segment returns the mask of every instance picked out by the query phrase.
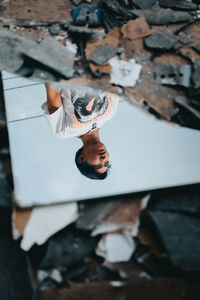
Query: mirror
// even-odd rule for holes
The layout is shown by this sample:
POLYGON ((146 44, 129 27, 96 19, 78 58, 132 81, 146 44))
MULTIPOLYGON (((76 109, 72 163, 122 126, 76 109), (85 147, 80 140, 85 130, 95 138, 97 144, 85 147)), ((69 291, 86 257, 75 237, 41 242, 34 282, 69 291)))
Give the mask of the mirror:
MULTIPOLYGON (((3 71, 3 80, 5 100, 14 180, 14 195, 16 203, 23 208, 35 205, 40 205, 105 197, 167 187, 200 182, 199 164, 200 131, 177 127, 158 120, 119 98, 118 109, 111 119, 106 122, 99 130, 100 139, 109 152, 111 168, 107 177, 103 180, 92 180, 81 174, 75 165, 75 154, 82 146, 82 139, 75 137, 56 139, 53 135, 41 107, 48 98, 44 83, 31 81, 3 71)), ((55 87, 57 88, 68 89, 65 85, 55 87)))

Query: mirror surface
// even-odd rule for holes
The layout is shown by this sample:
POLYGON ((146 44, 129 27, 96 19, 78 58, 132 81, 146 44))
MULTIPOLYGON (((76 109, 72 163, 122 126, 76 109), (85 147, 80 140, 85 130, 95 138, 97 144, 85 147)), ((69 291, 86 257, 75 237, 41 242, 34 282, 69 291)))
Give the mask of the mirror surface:
POLYGON ((105 180, 92 180, 82 175, 77 168, 74 161, 76 152, 82 145, 81 139, 76 137, 63 139, 57 139, 53 136, 41 107, 47 98, 44 84, 31 81, 3 71, 3 80, 10 145, 14 182, 14 194, 15 200, 19 206, 24 207, 79 200, 91 199, 160 188, 200 182, 199 168, 200 164, 199 152, 200 144, 200 131, 177 127, 158 120, 132 106, 124 100, 119 102, 117 113, 99 129, 99 133, 101 140, 106 146, 110 155, 111 168, 110 173, 105 180))

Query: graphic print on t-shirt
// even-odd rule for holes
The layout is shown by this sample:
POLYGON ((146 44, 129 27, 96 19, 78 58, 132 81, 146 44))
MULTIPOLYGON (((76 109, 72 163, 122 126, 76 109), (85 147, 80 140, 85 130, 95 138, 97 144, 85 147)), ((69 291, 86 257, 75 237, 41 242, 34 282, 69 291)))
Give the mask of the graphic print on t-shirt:
POLYGON ((86 95, 82 97, 78 97, 73 103, 74 108, 74 112, 77 120, 82 123, 86 123, 91 121, 99 117, 105 113, 108 107, 109 103, 109 102, 106 96, 102 98, 98 96, 92 97, 91 95, 87 94, 86 95))

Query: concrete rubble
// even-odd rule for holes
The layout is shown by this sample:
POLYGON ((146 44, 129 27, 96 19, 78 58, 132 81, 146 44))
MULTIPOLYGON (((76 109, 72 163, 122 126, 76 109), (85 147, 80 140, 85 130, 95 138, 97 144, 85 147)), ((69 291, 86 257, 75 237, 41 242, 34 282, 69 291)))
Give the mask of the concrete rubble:
POLYGON ((152 113, 157 117, 180 125, 199 129, 199 118, 190 113, 191 107, 199 111, 199 107, 194 107, 194 100, 198 103, 199 95, 199 66, 198 62, 199 56, 198 46, 200 38, 199 29, 199 2, 183 0, 131 1, 81 1, 59 0, 57 7, 52 0, 48 6, 40 0, 35 8, 32 3, 26 4, 27 10, 16 4, 11 5, 10 1, 1 3, 1 35, 2 45, 0 54, 3 58, 0 68, 10 70, 23 76, 42 81, 58 81, 64 78, 67 83, 78 82, 84 77, 87 86, 96 89, 102 89, 118 94, 120 89, 120 94, 133 104, 152 113), (113 80, 112 69, 112 57, 127 64, 134 59, 136 63, 140 65, 142 70, 135 79, 135 84, 120 84, 120 80, 113 80), (154 78, 154 70, 162 66, 167 68, 175 64, 178 69, 187 64, 191 71, 191 77, 188 72, 187 84, 175 79, 174 87, 167 83, 163 84, 154 78), (63 46, 69 43, 77 44, 76 53, 63 46), (178 96, 184 97, 187 106, 181 107, 176 100, 178 96), (44 14, 38 14, 38 7, 43 7, 44 14), (18 39, 23 46, 19 47, 18 39))
MULTIPOLYGON (((200 250, 199 230, 200 216, 200 184, 183 187, 157 190, 114 198, 93 200, 24 210, 13 206, 11 201, 12 185, 12 171, 10 166, 9 147, 3 103, 1 93, 0 102, 0 259, 1 300, 20 299, 128 299, 133 299, 195 300, 200 298, 200 250)), ((25 77, 45 81, 57 81, 65 79, 68 83, 77 82, 92 88, 106 90, 116 94, 120 91, 126 99, 151 113, 161 119, 183 126, 200 129, 199 50, 200 37, 198 13, 200 1, 172 1, 168 0, 136 1, 75 1, 65 0, 43 2, 39 0, 38 5, 20 0, 20 5, 11 1, 0 2, 0 59, 0 68, 9 70, 25 77), (95 28, 82 26, 80 19, 75 26, 71 12, 79 5, 90 5, 101 8, 101 26, 95 28), (123 70, 126 74, 123 79, 113 76, 113 66, 124 62, 123 70), (40 14, 41 7, 44 13, 40 14), (160 39, 164 40, 161 46, 160 39)))

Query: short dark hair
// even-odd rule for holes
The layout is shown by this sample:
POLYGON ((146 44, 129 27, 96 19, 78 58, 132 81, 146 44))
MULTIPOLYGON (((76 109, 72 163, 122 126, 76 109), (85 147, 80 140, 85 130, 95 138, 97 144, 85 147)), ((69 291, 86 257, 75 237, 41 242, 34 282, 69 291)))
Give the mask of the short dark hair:
POLYGON ((79 156, 82 154, 83 148, 82 146, 76 153, 75 157, 75 161, 76 165, 79 170, 81 174, 91 179, 98 180, 102 180, 106 178, 108 174, 108 168, 105 173, 100 173, 96 172, 95 168, 87 163, 87 161, 83 161, 83 163, 79 163, 78 160, 79 156))

